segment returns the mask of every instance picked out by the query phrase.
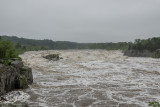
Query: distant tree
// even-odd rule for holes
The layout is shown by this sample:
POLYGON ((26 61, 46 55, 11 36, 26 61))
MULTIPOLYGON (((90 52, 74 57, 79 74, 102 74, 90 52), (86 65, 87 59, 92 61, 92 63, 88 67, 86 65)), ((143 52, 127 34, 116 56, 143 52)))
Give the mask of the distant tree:
POLYGON ((21 43, 18 42, 15 46, 17 49, 22 47, 21 43))
POLYGON ((26 46, 23 46, 22 49, 25 50, 27 49, 26 46))

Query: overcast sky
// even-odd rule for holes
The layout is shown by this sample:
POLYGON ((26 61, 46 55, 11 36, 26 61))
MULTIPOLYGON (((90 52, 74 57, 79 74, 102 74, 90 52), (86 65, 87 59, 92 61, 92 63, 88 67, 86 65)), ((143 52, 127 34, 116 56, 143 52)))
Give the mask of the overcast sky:
POLYGON ((86 42, 113 42, 128 41, 132 41, 137 38, 147 38, 156 37, 160 36, 160 0, 0 0, 0 35, 8 35, 12 36, 12 35, 20 37, 36 39, 51 39, 57 41, 61 41, 86 42))

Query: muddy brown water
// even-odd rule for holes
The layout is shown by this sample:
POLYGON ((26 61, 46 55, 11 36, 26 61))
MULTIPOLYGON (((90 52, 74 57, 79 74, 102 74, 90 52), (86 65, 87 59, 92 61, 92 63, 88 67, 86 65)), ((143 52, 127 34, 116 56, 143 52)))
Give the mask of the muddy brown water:
POLYGON ((26 65, 32 67, 33 70, 34 82, 30 87, 30 89, 25 90, 25 93, 29 94, 30 98, 26 100, 30 106, 36 107, 147 107, 149 101, 160 101, 160 59, 146 58, 134 58, 123 56, 123 53, 120 51, 92 50, 59 50, 61 51, 53 50, 49 51, 43 51, 27 52, 21 56, 26 65), (63 59, 56 61, 49 61, 41 57, 53 53, 59 54, 63 59))

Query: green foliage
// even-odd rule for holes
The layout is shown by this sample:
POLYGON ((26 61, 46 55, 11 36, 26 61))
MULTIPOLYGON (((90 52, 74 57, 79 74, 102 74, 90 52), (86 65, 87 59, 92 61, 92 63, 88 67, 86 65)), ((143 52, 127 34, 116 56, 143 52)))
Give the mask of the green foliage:
POLYGON ((10 40, 15 44, 16 50, 19 54, 21 54, 27 51, 47 50, 52 49, 100 49, 115 50, 119 50, 117 49, 124 50, 134 50, 141 51, 145 50, 154 51, 158 49, 160 49, 160 37, 156 37, 147 39, 136 39, 134 43, 130 42, 126 42, 110 43, 79 43, 63 41, 54 41, 46 39, 44 40, 35 40, 31 39, 19 38, 15 36, 2 36, 2 39, 6 40, 10 40))
POLYGON ((25 73, 27 69, 25 67, 21 67, 23 68, 20 68, 20 74, 23 74, 21 75, 25 74, 25 73))
POLYGON ((5 60, 4 63, 6 65, 11 65, 11 61, 7 60, 5 60))
POLYGON ((152 56, 154 58, 160 58, 160 37, 152 37, 154 38, 144 39, 136 39, 134 43, 130 44, 128 50, 132 50, 131 51, 133 50, 138 53, 141 52, 143 53, 148 51, 148 52, 152 54, 153 55, 149 55, 152 56))
POLYGON ((156 56, 156 58, 160 58, 160 52, 158 52, 156 56))
POLYGON ((25 76, 21 76, 20 79, 20 87, 22 88, 26 88, 27 86, 27 80, 25 76))
POLYGON ((12 42, 8 40, 6 41, 0 41, 0 59, 4 59, 7 60, 11 58, 15 58, 19 56, 18 55, 12 42))
POLYGON ((22 58, 18 56, 18 58, 17 56, 18 60, 22 61, 22 58))
POLYGON ((156 51, 154 55, 153 54, 152 58, 160 58, 160 50, 158 51, 156 51))
POLYGON ((18 58, 18 55, 15 48, 13 43, 12 42, 8 40, 4 41, 3 42, 0 36, 0 59, 4 60, 4 64, 6 65, 10 65, 12 63, 8 60, 11 58, 18 58))
POLYGON ((55 41, 57 42, 50 40, 46 39, 42 40, 35 40, 31 39, 19 38, 15 36, 3 36, 1 37, 5 40, 10 40, 15 43, 15 46, 18 52, 22 53, 26 51, 42 50, 57 49, 79 49, 81 48, 86 49, 88 46, 88 44, 82 43, 69 42, 65 41, 55 41))
POLYGON ((21 70, 19 71, 25 71, 27 70, 23 67, 19 69, 21 70))
POLYGON ((136 39, 134 43, 129 47, 129 49, 141 51, 146 50, 148 50, 152 52, 158 50, 156 49, 160 49, 160 37, 152 37, 154 38, 145 39, 139 40, 141 39, 136 39))
POLYGON ((148 106, 156 107, 160 107, 160 106, 159 102, 149 102, 148 106))
POLYGON ((128 49, 130 43, 124 42, 121 42, 117 43, 93 43, 89 45, 89 48, 92 49, 103 49, 112 50, 116 50, 121 49, 119 50, 124 50, 128 49))
POLYGON ((79 43, 63 41, 54 41, 46 39, 44 40, 36 40, 30 39, 20 38, 13 36, 12 37, 8 36, 3 36, 1 37, 5 40, 10 40, 15 43, 15 46, 18 53, 21 54, 27 51, 34 51, 41 50, 58 49, 100 49, 115 50, 119 49, 124 50, 128 49, 130 43, 125 42, 113 43, 79 43))
POLYGON ((16 43, 15 48, 16 46, 16 49, 22 48, 21 43, 16 43))

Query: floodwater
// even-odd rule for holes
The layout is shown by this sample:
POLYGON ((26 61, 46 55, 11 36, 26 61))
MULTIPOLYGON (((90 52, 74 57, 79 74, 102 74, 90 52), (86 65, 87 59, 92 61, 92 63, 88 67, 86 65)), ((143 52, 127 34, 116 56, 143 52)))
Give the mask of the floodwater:
POLYGON ((37 51, 27 52, 21 56, 25 64, 33 69, 34 83, 30 86, 31 87, 23 92, 31 96, 26 100, 31 107, 93 107, 147 107, 149 101, 160 101, 160 59, 146 58, 135 58, 123 56, 123 53, 120 51, 92 50, 51 50, 49 51, 37 51), (58 54, 64 58, 57 61, 50 61, 42 57, 49 54, 58 54))

